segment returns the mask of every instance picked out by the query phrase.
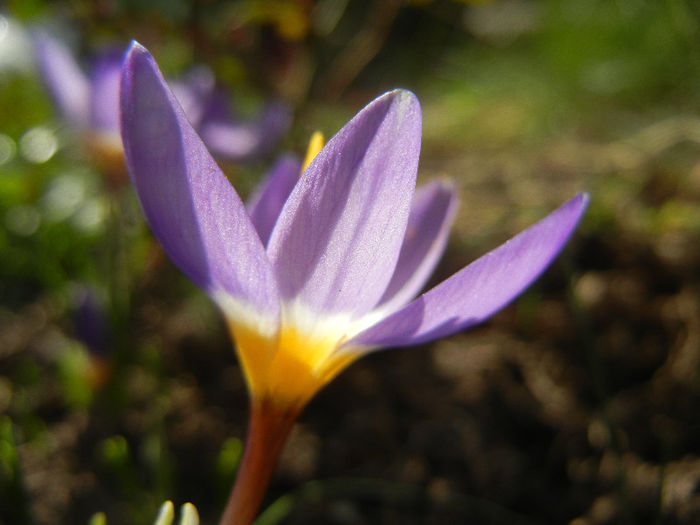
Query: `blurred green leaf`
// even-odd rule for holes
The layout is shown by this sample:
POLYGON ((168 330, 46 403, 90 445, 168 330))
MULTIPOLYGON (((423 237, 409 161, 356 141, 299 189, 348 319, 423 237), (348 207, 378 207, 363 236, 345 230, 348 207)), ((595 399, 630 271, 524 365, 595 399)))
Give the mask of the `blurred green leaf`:
POLYGON ((0 521, 20 525, 29 525, 31 521, 28 498, 25 491, 19 455, 16 448, 12 420, 6 416, 0 416, 0 495, 0 521))
POLYGON ((98 512, 91 517, 88 525, 107 525, 107 521, 105 513, 101 512, 98 512))
POLYGON ((243 448, 243 444, 239 438, 231 437, 224 442, 219 453, 216 464, 216 471, 220 486, 222 487, 224 492, 229 491, 232 484, 242 456, 243 448))
POLYGON ((94 394, 91 382, 91 367, 90 356, 87 350, 79 344, 71 344, 64 348, 58 358, 58 370, 62 388, 62 392, 66 401, 71 407, 79 409, 88 407, 91 402, 94 394))

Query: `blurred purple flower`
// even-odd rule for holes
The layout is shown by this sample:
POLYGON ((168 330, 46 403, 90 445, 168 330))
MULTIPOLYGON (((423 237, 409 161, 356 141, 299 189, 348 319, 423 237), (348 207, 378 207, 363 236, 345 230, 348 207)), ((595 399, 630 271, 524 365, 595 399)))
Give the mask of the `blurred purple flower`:
POLYGON ((229 104, 229 97, 221 90, 212 91, 198 127, 198 131, 204 142, 212 153, 219 158, 234 161, 247 161, 260 156, 271 150, 288 129, 291 123, 291 114, 287 106, 280 102, 269 103, 255 119, 245 121, 235 114, 229 104))
MULTIPOLYGON (((111 49, 98 55, 90 68, 89 76, 84 73, 67 47, 61 42, 43 32, 35 32, 36 57, 39 71, 60 114, 68 123, 82 131, 88 138, 90 147, 97 148, 97 154, 107 158, 116 157, 121 158, 123 152, 119 128, 119 80, 124 53, 123 49, 111 49)), ((201 132, 212 152, 223 159, 235 161, 245 161, 265 153, 275 144, 288 128, 291 116, 289 110, 280 103, 271 103, 258 118, 244 122, 232 112, 226 94, 215 86, 214 77, 208 69, 201 67, 196 69, 181 82, 173 83, 173 89, 191 124, 201 132)))
POLYGON ((75 288, 73 295, 73 315, 76 337, 85 345, 92 355, 100 357, 107 356, 111 341, 111 330, 106 309, 103 301, 93 287, 85 285, 80 285, 75 288))
POLYGON ((76 339, 83 343, 88 351, 89 365, 86 371, 88 379, 93 388, 102 388, 111 374, 112 364, 111 348, 112 344, 112 330, 107 310, 103 300, 96 289, 91 286, 82 284, 76 286, 73 292, 72 303, 72 315, 76 339))
POLYGON ((172 260, 220 306, 230 327, 251 395, 251 418, 247 445, 235 486, 219 524, 245 525, 252 522, 289 429, 301 409, 319 389, 359 357, 383 347, 400 347, 420 344, 461 331, 487 319, 518 296, 553 260, 574 230, 587 205, 587 194, 579 194, 542 220, 414 300, 428 279, 445 247, 458 202, 453 186, 433 181, 414 192, 421 138, 421 110, 415 95, 402 89, 389 92, 371 102, 335 135, 299 176, 299 163, 282 160, 245 207, 189 122, 147 49, 134 42, 125 60, 121 87, 122 131, 126 162, 151 229, 172 260))

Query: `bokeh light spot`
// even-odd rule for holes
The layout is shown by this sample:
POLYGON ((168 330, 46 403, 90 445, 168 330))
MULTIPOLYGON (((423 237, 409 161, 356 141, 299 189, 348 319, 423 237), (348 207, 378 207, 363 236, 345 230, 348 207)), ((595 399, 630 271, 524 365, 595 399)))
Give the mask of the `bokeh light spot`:
POLYGON ((5 224, 8 230, 13 233, 20 236, 29 236, 35 233, 39 226, 41 221, 41 215, 35 207, 24 205, 18 205, 10 208, 5 215, 5 224))
POLYGON ((23 157, 30 162, 37 164, 45 163, 52 158, 58 148, 58 141, 54 132, 46 127, 39 126, 30 129, 20 138, 19 145, 20 152, 23 157))
POLYGON ((16 145, 13 139, 7 135, 0 133, 0 166, 9 162, 15 157, 16 153, 16 145))

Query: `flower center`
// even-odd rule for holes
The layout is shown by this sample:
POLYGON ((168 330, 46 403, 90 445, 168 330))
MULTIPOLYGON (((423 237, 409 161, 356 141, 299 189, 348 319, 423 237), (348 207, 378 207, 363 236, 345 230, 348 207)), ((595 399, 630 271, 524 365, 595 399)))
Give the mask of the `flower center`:
POLYGON ((277 338, 263 335, 242 325, 229 324, 236 343, 238 355, 243 367, 251 394, 256 400, 268 399, 279 406, 295 406, 301 408, 308 402, 315 393, 358 357, 358 353, 345 351, 341 352, 336 351, 340 342, 337 336, 309 336, 293 326, 283 326, 277 338))

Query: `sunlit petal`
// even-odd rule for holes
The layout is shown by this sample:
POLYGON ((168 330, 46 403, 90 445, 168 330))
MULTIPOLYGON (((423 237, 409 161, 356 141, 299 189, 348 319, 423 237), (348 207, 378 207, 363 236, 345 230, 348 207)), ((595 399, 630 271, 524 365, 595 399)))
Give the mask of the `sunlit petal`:
POLYGON ((263 246, 242 202, 229 182, 220 170, 187 120, 183 111, 168 88, 155 62, 146 49, 135 42, 126 57, 121 89, 122 133, 127 164, 152 231, 173 261, 196 283, 210 293, 234 321, 244 323, 263 333, 273 333, 277 330, 279 315, 279 300, 274 276, 263 246))
POLYGON ((446 246, 450 230, 456 215, 458 200, 453 185, 441 181, 433 181, 417 189, 412 205, 405 237, 393 276, 376 310, 388 314, 405 304, 416 296, 425 285, 443 253, 446 246))
POLYGON ((580 219, 587 205, 588 198, 587 194, 579 194, 542 220, 460 271, 394 314, 356 336, 345 344, 346 348, 363 347, 384 347, 413 345, 446 336, 481 322, 508 304, 539 276, 561 250, 580 219))
POLYGON ((304 172, 285 205, 268 244, 268 251, 275 266, 282 297, 291 306, 288 312, 295 324, 316 323, 311 317, 298 312, 308 312, 329 316, 340 314, 351 318, 363 314, 378 302, 391 279, 399 254, 407 223, 415 182, 420 146, 421 120, 419 103, 413 93, 397 89, 378 98, 367 106, 333 137, 304 172))

